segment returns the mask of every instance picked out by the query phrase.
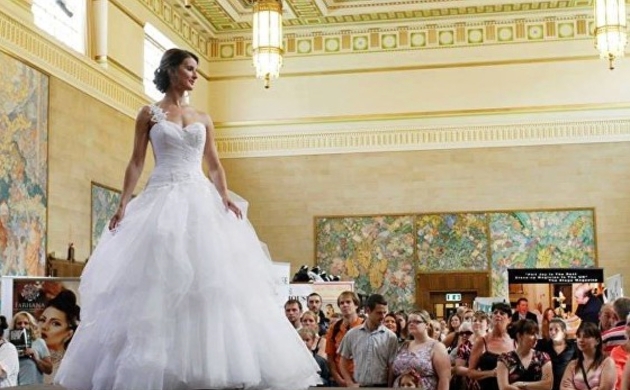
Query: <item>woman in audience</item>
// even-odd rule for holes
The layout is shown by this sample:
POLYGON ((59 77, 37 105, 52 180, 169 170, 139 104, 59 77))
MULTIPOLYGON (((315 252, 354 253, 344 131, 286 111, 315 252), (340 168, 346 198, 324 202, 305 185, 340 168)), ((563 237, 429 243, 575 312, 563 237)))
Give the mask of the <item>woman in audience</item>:
POLYGON ((624 369, 627 364, 627 361, 630 354, 630 315, 626 318, 626 322, 625 331, 626 341, 624 344, 616 346, 611 350, 610 356, 615 363, 617 370, 617 378, 615 386, 615 390, 620 390, 622 385, 623 373, 624 369))
POLYGON ((17 378, 18 379, 19 368, 18 353, 16 347, 4 338, 4 333, 8 328, 8 324, 5 316, 0 316, 0 388, 18 386, 17 378))
POLYGON ((554 318, 556 317, 555 311, 551 308, 547 308, 543 313, 542 319, 541 336, 542 339, 549 340, 550 338, 549 333, 549 329, 550 321, 554 318))
POLYGON ((468 388, 467 379, 468 364, 473 344, 471 340, 474 333, 472 323, 465 320, 460 326, 458 331, 461 341, 456 353, 456 357, 453 368, 452 373, 453 376, 451 380, 450 390, 464 389, 468 388))
POLYGON ((510 305, 506 303, 501 302, 492 304, 492 331, 484 336, 477 339, 473 345, 469 361, 468 375, 470 379, 478 382, 478 386, 484 390, 498 390, 497 373, 497 364, 499 355, 510 352, 514 350, 514 343, 507 332, 507 327, 511 320, 512 311, 510 305))
POLYGON ((48 302, 38 321, 40 332, 51 354, 52 367, 52 373, 44 376, 44 383, 51 384, 67 348, 78 326, 80 319, 80 309, 76 302, 76 296, 71 290, 63 290, 54 298, 48 302))
POLYGON ((401 343, 404 341, 401 337, 401 331, 399 323, 397 322, 395 313, 391 312, 385 316, 385 317, 383 321, 383 325, 394 333, 395 333, 398 339, 399 343, 401 343))
POLYGON ((13 318, 13 330, 25 330, 31 342, 30 348, 26 348, 21 354, 19 358, 19 368, 18 383, 20 386, 34 384, 43 384, 44 378, 44 374, 51 374, 53 365, 48 348, 45 342, 42 338, 35 318, 28 312, 23 311, 17 313, 13 318))
POLYGON ((557 317, 550 320, 549 325, 549 339, 540 339, 536 345, 536 349, 546 353, 550 356, 551 360, 553 376, 553 383, 552 390, 559 390, 563 374, 569 362, 577 357, 577 347, 574 340, 567 339, 567 326, 563 319, 557 317))
POLYGON ((614 361, 603 354, 601 332, 596 324, 588 322, 582 322, 576 332, 578 349, 577 358, 569 363, 566 368, 561 383, 561 390, 613 390, 616 378, 616 369, 614 361))
POLYGON ((448 325, 448 333, 444 339, 443 342, 447 349, 449 353, 459 345, 458 329, 462 322, 461 318, 454 312, 448 319, 447 323, 448 325))
POLYGON ((409 334, 413 339, 404 342, 394 360, 390 374, 389 386, 398 387, 399 383, 399 377, 410 370, 414 370, 420 375, 420 386, 425 390, 448 390, 450 378, 450 364, 447 352, 443 344, 429 337, 428 328, 431 321, 429 314, 425 311, 413 312, 408 317, 408 330, 409 334))
POLYGON ((516 340, 517 346, 515 350, 500 355, 498 359, 497 369, 497 381, 500 390, 548 390, 552 389, 553 379, 552 366, 550 358, 546 353, 535 350, 534 347, 537 341, 539 332, 538 324, 534 320, 525 319, 520 320, 513 324, 510 330, 511 337, 516 340))
POLYGON ((430 324, 429 325, 429 333, 430 337, 438 341, 442 342, 444 336, 441 322, 437 320, 432 320, 430 324))
POLYGON ((330 386, 330 381, 331 377, 328 365, 327 360, 316 353, 314 349, 315 349, 316 340, 321 339, 318 331, 316 331, 310 327, 303 327, 297 331, 298 333, 309 350, 313 351, 313 356, 318 365, 320 369, 320 377, 322 381, 322 384, 317 386, 322 386, 326 387, 330 386))
POLYGON ((328 357, 325 351, 326 347, 326 338, 319 336, 319 322, 318 315, 311 311, 305 311, 301 316, 300 320, 302 327, 314 330, 318 334, 313 344, 312 352, 320 356, 325 359, 328 357))
POLYGON ((403 309, 400 311, 396 312, 396 318, 397 322, 399 325, 401 332, 400 336, 404 339, 408 339, 408 333, 407 322, 408 316, 403 309))

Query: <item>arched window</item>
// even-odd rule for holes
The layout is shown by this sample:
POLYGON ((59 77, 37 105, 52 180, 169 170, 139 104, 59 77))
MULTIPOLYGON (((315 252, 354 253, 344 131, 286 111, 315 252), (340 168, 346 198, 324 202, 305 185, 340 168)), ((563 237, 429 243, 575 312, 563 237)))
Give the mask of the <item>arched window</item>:
POLYGON ((32 0, 32 10, 35 24, 41 29, 73 49, 85 55, 86 27, 86 0, 32 0))
POLYGON ((154 100, 158 100, 162 97, 162 93, 157 90, 153 82, 154 76, 154 72, 158 67, 162 56, 165 51, 176 46, 172 41, 151 24, 147 23, 144 28, 145 33, 144 46, 144 68, 143 77, 145 93, 154 100))

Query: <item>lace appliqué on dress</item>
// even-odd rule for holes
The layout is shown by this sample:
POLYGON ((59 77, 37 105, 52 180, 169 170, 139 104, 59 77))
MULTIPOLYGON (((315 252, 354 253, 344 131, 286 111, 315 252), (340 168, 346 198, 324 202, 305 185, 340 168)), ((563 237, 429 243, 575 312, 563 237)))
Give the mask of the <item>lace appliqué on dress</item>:
POLYGON ((164 112, 159 106, 153 104, 149 106, 151 115, 151 121, 155 123, 157 123, 166 120, 168 112, 164 112))

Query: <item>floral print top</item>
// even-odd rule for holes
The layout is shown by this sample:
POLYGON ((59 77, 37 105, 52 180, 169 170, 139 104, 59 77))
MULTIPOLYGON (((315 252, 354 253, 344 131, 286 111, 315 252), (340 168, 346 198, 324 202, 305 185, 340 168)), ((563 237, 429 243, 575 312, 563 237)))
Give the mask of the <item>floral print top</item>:
POLYGON ((410 369, 414 369, 420 376, 420 383, 418 387, 427 390, 435 390, 437 387, 438 379, 437 374, 433 368, 432 357, 433 347, 439 342, 435 340, 431 340, 424 343, 415 351, 409 351, 408 346, 409 343, 404 343, 394 360, 392 367, 396 378, 410 369))
POLYGON ((536 381, 540 381, 542 378, 542 369, 545 364, 551 360, 548 354, 534 350, 531 361, 528 367, 524 367, 520 360, 516 351, 513 351, 499 355, 498 361, 506 365, 508 372, 508 380, 510 384, 519 381, 531 382, 536 381))

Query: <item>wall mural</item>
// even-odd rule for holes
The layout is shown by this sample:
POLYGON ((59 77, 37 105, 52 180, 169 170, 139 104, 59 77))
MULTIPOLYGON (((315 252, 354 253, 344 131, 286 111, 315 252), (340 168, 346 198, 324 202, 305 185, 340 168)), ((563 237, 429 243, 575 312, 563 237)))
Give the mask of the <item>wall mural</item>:
POLYGON ((5 54, 0 52, 0 132, 0 212, 0 275, 45 275, 47 212, 48 130, 48 94, 49 82, 47 76, 5 54))
POLYGON ((596 266, 594 209, 567 210, 424 214, 408 215, 341 217, 315 217, 316 264, 330 274, 340 275, 342 280, 354 280, 356 291, 362 294, 381 293, 390 303, 390 309, 411 310, 415 300, 415 273, 420 272, 480 271, 491 270, 492 295, 508 297, 507 268, 580 268, 596 266))
POLYGON ((93 182, 91 184, 91 250, 93 251, 96 247, 104 229, 107 227, 111 218, 115 214, 120 198, 121 192, 112 188, 93 182))

